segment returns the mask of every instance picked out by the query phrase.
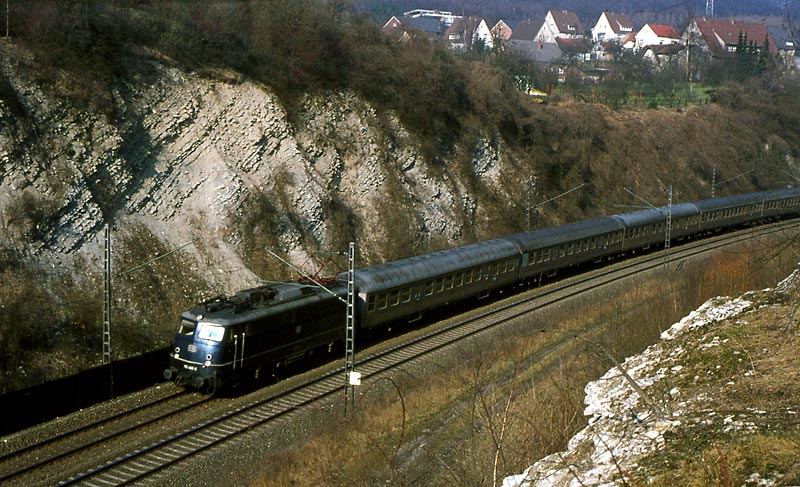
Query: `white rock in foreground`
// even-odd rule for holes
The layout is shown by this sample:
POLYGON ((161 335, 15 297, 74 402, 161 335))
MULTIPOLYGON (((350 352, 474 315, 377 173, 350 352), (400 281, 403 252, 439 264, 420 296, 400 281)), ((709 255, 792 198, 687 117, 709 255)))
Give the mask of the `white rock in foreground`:
MULTIPOLYGON (((639 459, 658 450, 664 443, 664 433, 679 424, 681 414, 674 403, 665 404, 665 409, 672 411, 671 415, 661 418, 657 412, 651 410, 617 368, 612 368, 602 377, 586 386, 585 409, 584 414, 590 417, 588 426, 571 438, 566 451, 549 455, 530 467, 522 474, 504 478, 503 487, 563 487, 614 486, 621 482, 621 473, 632 471, 639 459)), ((663 341, 647 348, 642 354, 626 359, 622 366, 645 392, 651 385, 680 372, 681 367, 674 364, 681 353, 681 347, 666 347, 663 341)), ((740 315, 750 307, 751 303, 745 299, 713 298, 662 334, 663 340, 673 340, 681 334, 700 328, 710 323, 740 315)), ((672 389, 668 397, 674 401, 681 396, 680 390, 672 389)))

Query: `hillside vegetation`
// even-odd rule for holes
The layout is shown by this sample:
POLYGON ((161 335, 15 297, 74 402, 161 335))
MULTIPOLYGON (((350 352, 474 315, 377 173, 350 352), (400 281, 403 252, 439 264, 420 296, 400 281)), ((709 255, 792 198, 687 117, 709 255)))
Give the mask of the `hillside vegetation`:
POLYGON ((11 39, 0 44, 0 275, 1 392, 98 364, 102 321, 102 226, 108 222, 114 229, 115 358, 167 345, 179 312, 198 300, 264 280, 296 277, 264 251, 269 248, 300 262, 312 252, 343 249, 350 239, 358 242, 360 266, 533 228, 623 211, 642 204, 626 188, 654 204, 666 204, 666 187, 674 187, 677 202, 726 194, 786 186, 800 177, 796 163, 800 150, 800 85, 796 76, 773 73, 741 83, 717 86, 714 103, 674 109, 612 108, 565 99, 545 106, 533 103, 516 89, 510 74, 520 70, 519 61, 499 55, 457 55, 423 41, 400 44, 382 37, 379 27, 337 1, 295 0, 237 1, 12 1, 11 39), (527 222, 527 202, 543 202, 582 184, 581 190, 536 208, 527 222))

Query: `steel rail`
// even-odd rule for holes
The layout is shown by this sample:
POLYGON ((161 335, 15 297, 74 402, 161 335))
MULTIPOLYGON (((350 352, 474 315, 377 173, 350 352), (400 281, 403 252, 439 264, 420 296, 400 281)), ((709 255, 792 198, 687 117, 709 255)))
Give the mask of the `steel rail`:
MULTIPOLYGON (((140 422, 119 429, 115 429, 87 441, 77 441, 78 445, 70 447, 51 455, 46 454, 30 463, 22 466, 13 466, 11 470, 0 474, 0 484, 55 462, 83 452, 88 449, 120 437, 131 432, 148 426, 199 406, 209 401, 209 397, 205 397, 200 400, 184 406, 164 412, 140 422)), ((92 430, 102 430, 114 422, 169 402, 188 395, 185 391, 180 391, 148 403, 137 406, 111 415, 44 439, 0 456, 0 466, 16 459, 17 464, 24 463, 24 455, 32 456, 33 452, 51 447, 61 440, 65 441, 92 430)))

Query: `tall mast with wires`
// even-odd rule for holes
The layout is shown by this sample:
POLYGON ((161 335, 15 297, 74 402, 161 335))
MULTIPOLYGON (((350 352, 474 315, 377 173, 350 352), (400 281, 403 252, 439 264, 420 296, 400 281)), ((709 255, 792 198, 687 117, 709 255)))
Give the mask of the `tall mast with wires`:
POLYGON ((714 0, 706 0, 706 13, 705 11, 706 18, 713 18, 714 16, 714 0))

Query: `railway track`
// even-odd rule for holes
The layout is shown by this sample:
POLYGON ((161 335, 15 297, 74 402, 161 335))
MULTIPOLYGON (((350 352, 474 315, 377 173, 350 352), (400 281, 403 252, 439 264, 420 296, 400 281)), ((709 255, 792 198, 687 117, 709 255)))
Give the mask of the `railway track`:
POLYGON ((0 455, 0 484, 5 485, 13 482, 28 485, 33 481, 47 479, 37 479, 36 472, 46 471, 58 471, 61 464, 76 465, 76 458, 85 456, 94 450, 103 451, 113 450, 113 443, 127 436, 194 409, 211 399, 207 397, 189 394, 181 391, 171 393, 148 402, 101 418, 31 443, 10 452, 0 455))
MULTIPOLYGON (((177 434, 169 434, 133 452, 120 455, 113 460, 48 484, 92 486, 125 485, 136 484, 152 478, 157 479, 171 467, 184 462, 225 442, 230 441, 254 429, 276 422, 309 405, 343 392, 345 385, 343 367, 303 382, 295 387, 246 404, 213 418, 199 423, 177 434)), ((504 302, 488 306, 485 310, 461 320, 456 320, 442 328, 404 340, 388 349, 359 357, 355 365, 365 381, 376 380, 386 373, 420 358, 452 347, 471 337, 490 332, 500 325, 593 288, 609 285, 638 273, 663 265, 665 259, 664 252, 652 254, 608 268, 597 269, 550 286, 546 290, 535 293, 524 293, 504 302)), ((671 259, 678 260, 756 237, 798 227, 800 221, 788 221, 688 243, 672 249, 671 259)), ((103 448, 104 441, 100 440, 86 449, 103 448)), ((21 458, 29 454, 31 450, 27 450, 16 457, 21 458)), ((0 467, 5 464, 5 458, 0 456, 0 467)))

